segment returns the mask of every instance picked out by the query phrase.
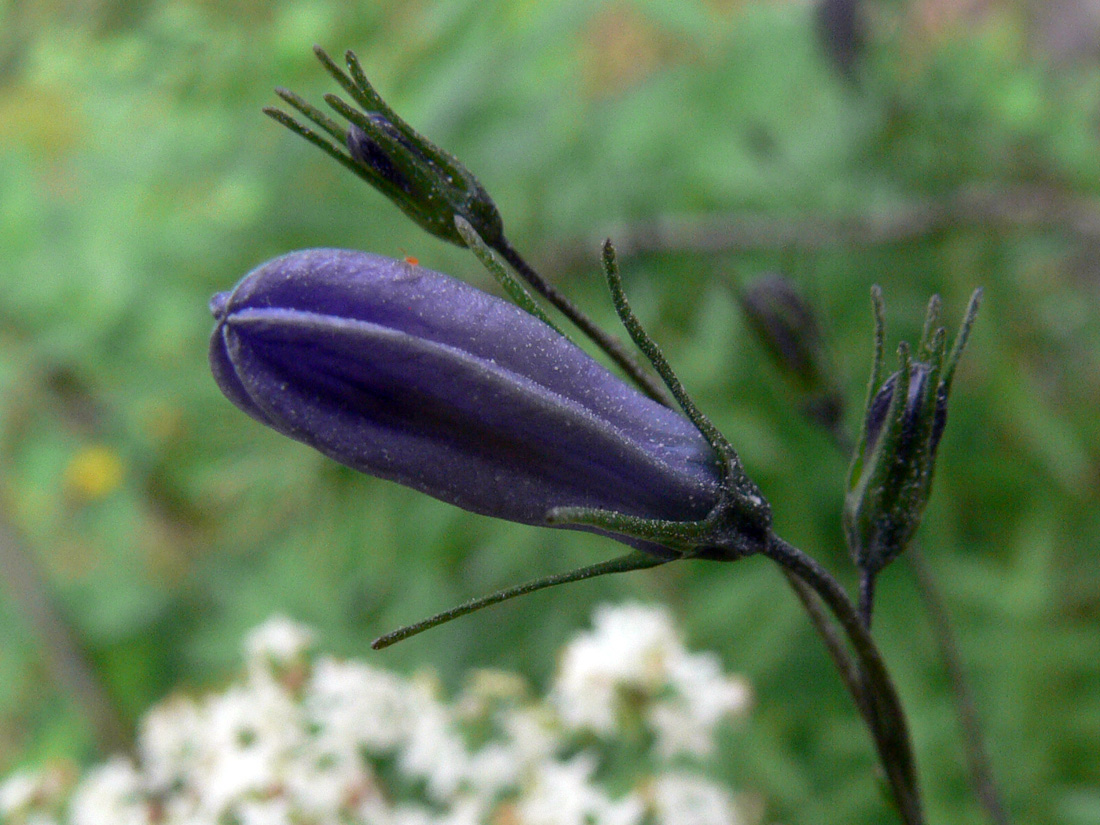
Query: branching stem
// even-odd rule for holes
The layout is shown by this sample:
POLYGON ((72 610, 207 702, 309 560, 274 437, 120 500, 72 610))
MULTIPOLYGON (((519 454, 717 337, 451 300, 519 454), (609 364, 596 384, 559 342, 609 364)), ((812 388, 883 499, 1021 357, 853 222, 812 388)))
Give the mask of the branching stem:
POLYGON ((834 615, 851 643, 858 661, 863 682, 865 699, 861 699, 858 689, 849 688, 857 705, 868 709, 865 714, 900 815, 905 825, 924 825, 918 782, 907 723, 898 695, 876 645, 849 598, 832 576, 813 559, 791 544, 772 534, 763 552, 812 588, 834 615))
POLYGON ((865 719, 869 717, 870 710, 868 706, 859 669, 850 656, 843 639, 836 630, 812 588, 790 570, 783 566, 782 571, 795 594, 805 609, 822 640, 830 658, 865 719))

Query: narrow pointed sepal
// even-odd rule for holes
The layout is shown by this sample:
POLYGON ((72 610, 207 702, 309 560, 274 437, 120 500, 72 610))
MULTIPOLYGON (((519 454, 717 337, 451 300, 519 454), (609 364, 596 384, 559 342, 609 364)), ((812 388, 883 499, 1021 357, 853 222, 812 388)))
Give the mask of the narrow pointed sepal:
POLYGON ((385 648, 435 627, 477 611, 513 598, 563 584, 580 581, 605 575, 639 570, 666 563, 670 559, 663 559, 640 551, 621 556, 611 560, 538 579, 473 599, 456 607, 383 635, 372 642, 371 647, 376 650, 385 648))
POLYGON ((674 522, 670 520, 639 518, 624 513, 596 508, 559 508, 548 515, 550 523, 585 525, 603 530, 613 527, 619 534, 654 542, 681 552, 683 557, 734 560, 763 549, 770 533, 772 510, 757 486, 747 475, 734 448, 696 404, 684 387, 656 342, 646 331, 631 307, 623 288, 614 247, 609 239, 604 245, 602 259, 605 275, 617 313, 633 341, 648 359, 674 399, 719 457, 722 477, 720 499, 705 518, 690 522, 674 522))

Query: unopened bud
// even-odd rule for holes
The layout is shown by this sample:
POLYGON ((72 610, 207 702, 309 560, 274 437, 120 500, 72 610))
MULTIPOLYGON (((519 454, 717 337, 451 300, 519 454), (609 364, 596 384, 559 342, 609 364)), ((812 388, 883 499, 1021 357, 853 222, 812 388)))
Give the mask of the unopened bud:
POLYGON ((831 356, 813 307, 788 278, 779 274, 768 274, 739 293, 738 299, 750 329, 764 348, 777 370, 788 382, 798 395, 803 412, 811 419, 831 432, 838 432, 843 413, 843 401, 836 379, 831 356))
MULTIPOLYGON (((349 153, 353 159, 369 167, 381 177, 408 194, 413 194, 413 183, 400 172, 382 147, 357 126, 351 125, 348 129, 346 142, 349 153)), ((371 120, 384 120, 378 115, 373 115, 371 120)))
MULTIPOLYGON (((911 444, 916 436, 924 400, 931 374, 930 366, 919 362, 911 364, 908 388, 908 397, 901 415, 901 430, 900 441, 904 444, 911 444)), ((867 410, 866 423, 867 451, 874 451, 887 418, 898 381, 898 373, 893 373, 884 383, 872 400, 867 410)), ((934 455, 946 424, 947 412, 947 399, 945 389, 941 384, 938 388, 929 446, 934 455)))
POLYGON ((385 195, 427 232, 461 246, 467 245, 455 225, 455 217, 462 217, 491 248, 497 246, 503 237, 503 223, 495 204, 475 176, 453 156, 439 148, 415 131, 391 109, 368 82, 354 54, 348 51, 346 58, 350 76, 337 66, 323 50, 315 47, 315 52, 325 68, 353 99, 355 106, 335 95, 325 95, 325 100, 348 124, 341 124, 293 93, 283 89, 276 90, 277 94, 338 143, 335 147, 329 140, 278 109, 266 108, 267 114, 330 154, 385 195))
MULTIPOLYGON (((549 326, 517 307, 429 269, 349 250, 313 249, 284 255, 253 270, 231 292, 217 294, 210 303, 216 322, 209 351, 213 375, 226 396, 252 418, 357 470, 404 484, 468 510, 527 524, 548 525, 548 514, 562 508, 590 508, 638 518, 690 523, 705 518, 727 495, 718 456, 703 434, 687 418, 636 392, 549 326)), ((669 558, 668 548, 610 530, 598 530, 659 557, 669 558)), ((554 522, 554 526, 586 529, 590 527, 554 522)))
POLYGON ((899 345, 899 369, 881 382, 881 355, 883 335, 881 297, 876 288, 876 358, 862 434, 851 468, 845 506, 845 523, 850 551, 857 566, 866 573, 875 574, 903 552, 919 525, 931 488, 937 451, 946 424, 948 398, 955 370, 977 311, 981 290, 975 291, 951 353, 947 354, 945 329, 936 327, 939 305, 938 297, 932 299, 916 361, 910 357, 908 344, 899 345))

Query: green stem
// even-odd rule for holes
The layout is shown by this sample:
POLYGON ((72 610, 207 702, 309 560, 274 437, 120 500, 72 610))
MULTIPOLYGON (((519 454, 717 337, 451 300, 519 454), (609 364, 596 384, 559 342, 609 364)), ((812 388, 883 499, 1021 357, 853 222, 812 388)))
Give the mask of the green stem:
POLYGON ((501 255, 531 287, 553 305, 620 367, 647 396, 667 407, 674 407, 673 403, 663 385, 640 365, 631 352, 621 341, 601 328, 567 297, 534 270, 505 237, 494 247, 501 255))
MULTIPOLYGON (((915 543, 911 543, 904 554, 914 577, 918 593, 928 614, 934 638, 949 679, 961 731, 961 736, 967 761, 970 784, 980 804, 994 825, 1009 825, 1010 819, 997 785, 979 717, 944 602, 933 574, 915 543)), ((828 434, 842 456, 850 456, 854 446, 840 428, 828 429, 828 434)))
POLYGON ((860 572, 859 589, 859 614, 865 627, 870 631, 872 622, 873 607, 876 578, 876 574, 869 570, 865 569, 860 572))
POLYGON ((869 709, 860 672, 848 653, 843 640, 837 633, 835 628, 812 589, 800 578, 790 570, 783 566, 782 571, 792 589, 805 609, 822 640, 829 656, 864 717, 870 725, 869 709))
MULTIPOLYGON (((899 812, 905 825, 920 825, 924 823, 915 766, 907 723, 898 695, 877 647, 847 595, 831 575, 813 559, 794 546, 772 533, 763 552, 812 588, 833 613, 850 641, 858 659, 865 689, 868 719, 882 766, 886 774, 899 812)), ((853 699, 859 704, 859 693, 853 690, 853 699)))

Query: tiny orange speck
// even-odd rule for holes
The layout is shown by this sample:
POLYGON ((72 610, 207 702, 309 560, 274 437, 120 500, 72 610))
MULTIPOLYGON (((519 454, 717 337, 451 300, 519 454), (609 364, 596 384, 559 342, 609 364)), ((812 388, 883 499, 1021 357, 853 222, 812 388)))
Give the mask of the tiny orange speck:
POLYGON ((408 265, 415 266, 419 265, 419 259, 415 257, 411 256, 405 256, 404 260, 408 265))

